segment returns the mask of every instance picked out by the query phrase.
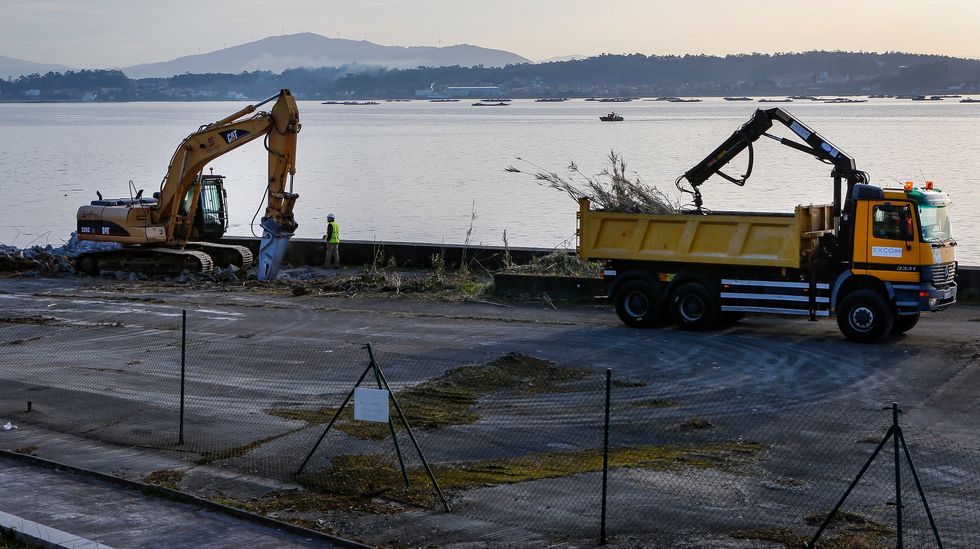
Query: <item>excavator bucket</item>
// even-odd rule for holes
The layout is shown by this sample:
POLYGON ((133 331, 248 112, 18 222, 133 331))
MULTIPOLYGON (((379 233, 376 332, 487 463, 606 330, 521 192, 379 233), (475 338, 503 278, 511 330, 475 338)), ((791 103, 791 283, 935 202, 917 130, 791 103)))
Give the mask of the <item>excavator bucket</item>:
POLYGON ((290 239, 294 233, 284 229, 273 219, 269 218, 262 221, 263 233, 259 250, 259 260, 257 277, 259 281, 270 281, 276 279, 290 239))

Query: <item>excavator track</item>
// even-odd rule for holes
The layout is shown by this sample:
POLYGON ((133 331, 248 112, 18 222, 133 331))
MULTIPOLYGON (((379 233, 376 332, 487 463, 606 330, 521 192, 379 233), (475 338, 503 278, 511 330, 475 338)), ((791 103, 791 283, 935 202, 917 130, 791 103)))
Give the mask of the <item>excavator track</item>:
POLYGON ((185 271, 197 273, 211 273, 214 268, 214 263, 209 255, 201 251, 164 248, 125 248, 116 250, 83 253, 76 259, 76 270, 94 276, 107 271, 137 272, 147 274, 177 275, 185 271))
POLYGON ((244 246, 237 245, 221 244, 209 242, 188 242, 185 249, 204 252, 210 256, 215 268, 225 268, 232 265, 242 270, 246 270, 254 266, 254 257, 250 249, 244 246))

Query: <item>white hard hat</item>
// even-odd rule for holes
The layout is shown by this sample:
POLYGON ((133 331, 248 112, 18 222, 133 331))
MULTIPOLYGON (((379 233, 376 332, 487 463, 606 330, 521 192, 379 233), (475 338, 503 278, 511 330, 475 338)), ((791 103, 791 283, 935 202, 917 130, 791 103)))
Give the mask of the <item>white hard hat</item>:
POLYGON ((329 213, 327 216, 328 219, 332 219, 336 217, 334 215, 333 213, 329 213))

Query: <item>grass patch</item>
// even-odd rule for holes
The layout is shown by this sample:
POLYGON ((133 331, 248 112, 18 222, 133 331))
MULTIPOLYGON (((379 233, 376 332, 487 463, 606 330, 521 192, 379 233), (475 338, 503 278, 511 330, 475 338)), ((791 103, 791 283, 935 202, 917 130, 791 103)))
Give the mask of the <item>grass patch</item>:
POLYGON ((687 432, 692 431, 714 429, 716 426, 706 419, 698 417, 692 417, 675 426, 675 430, 682 432, 687 432))
POLYGON ((0 323, 13 324, 42 325, 63 325, 64 323, 56 318, 37 315, 32 315, 28 316, 8 317, 0 317, 0 323))
POLYGON ((26 455, 32 455, 40 448, 37 446, 30 446, 11 450, 15 453, 26 455))
POLYGON ((155 471, 149 474, 142 479, 144 483, 150 484, 167 488, 172 490, 179 491, 179 484, 183 479, 185 475, 184 471, 169 469, 164 469, 155 471))
MULTIPOLYGON (((372 440, 381 440, 391 435, 388 424, 354 420, 353 413, 353 404, 349 403, 341 413, 333 428, 357 438, 372 440)), ((304 421, 307 427, 327 424, 336 412, 336 408, 330 407, 322 407, 313 410, 294 408, 286 408, 268 409, 264 411, 266 414, 297 421, 304 421)), ((404 428, 396 418, 392 416, 396 429, 403 430, 404 428)))
POLYGON ((805 486, 807 483, 807 481, 790 477, 778 477, 774 480, 776 484, 781 486, 796 487, 805 486))
POLYGON ((758 541, 763 541, 780 544, 786 547, 803 547, 809 540, 806 536, 802 535, 791 529, 787 528, 763 528, 738 531, 731 534, 731 538, 758 541))
POLYGON ((254 449, 274 440, 278 439, 303 429, 297 428, 278 434, 256 440, 241 446, 226 448, 214 451, 202 453, 195 463, 200 465, 204 465, 223 460, 242 456, 254 449))
MULTIPOLYGON (((891 528, 862 515, 842 510, 838 512, 819 540, 818 546, 827 549, 882 549, 892 546, 896 532, 891 528)), ((802 547, 809 542, 813 534, 804 535, 790 528, 776 527, 738 531, 731 534, 732 538, 764 541, 781 544, 785 547, 802 547)), ((817 514, 806 517, 805 524, 811 528, 820 526, 827 514, 817 514)))
MULTIPOLYGON (((560 366, 544 360, 517 353, 511 353, 482 366, 464 366, 450 370, 440 377, 396 393, 400 405, 413 429, 431 431, 454 425, 463 425, 475 423, 481 416, 473 409, 479 398, 501 391, 514 391, 524 394, 539 394, 565 391, 564 383, 582 379, 590 375, 587 371, 560 366)), ((359 438, 382 439, 391 434, 386 424, 353 421, 353 407, 349 404, 343 411, 335 426, 338 430, 359 438)), ((326 424, 336 412, 336 408, 325 407, 312 410, 284 408, 270 409, 264 413, 293 420, 303 421, 310 425, 326 424)), ((397 429, 400 421, 395 421, 397 429)))
POLYGON ((602 270, 602 263, 582 261, 573 250, 556 250, 546 255, 533 257, 529 263, 522 265, 516 265, 512 264, 505 267, 502 272, 510 274, 518 274, 596 278, 602 270))
POLYGON ((285 512, 296 513, 326 513, 339 510, 353 510, 366 511, 378 514, 394 514, 401 510, 390 503, 366 497, 357 497, 338 495, 306 490, 286 490, 272 492, 260 498, 246 501, 241 501, 225 497, 213 498, 215 502, 263 515, 277 515, 285 512))
POLYGON ((614 379, 611 383, 612 386, 618 388, 634 388, 643 387, 647 386, 647 383, 640 381, 631 381, 614 379))
POLYGON ((431 259, 432 269, 411 274, 396 271, 398 265, 394 258, 388 258, 387 262, 380 251, 373 264, 356 273, 328 278, 317 283, 321 294, 342 294, 352 297, 358 294, 383 294, 392 295, 411 294, 416 297, 427 296, 450 299, 473 297, 486 293, 491 284, 489 277, 477 275, 467 269, 462 269, 452 272, 447 270, 442 255, 436 254, 431 259))
MULTIPOLYGON (((894 535, 895 531, 891 528, 877 522, 870 518, 860 514, 848 511, 840 510, 828 526, 862 531, 863 532, 887 535, 894 535)), ((826 518, 826 514, 821 513, 808 516, 805 520, 806 524, 813 526, 819 526, 826 518)))
POLYGON ((674 408, 681 405, 675 400, 663 398, 656 398, 654 399, 643 400, 635 403, 634 405, 638 407, 647 408, 663 409, 664 408, 674 408))
MULTIPOLYGON (((433 467, 433 472, 443 491, 459 491, 491 486, 512 484, 602 471, 602 452, 598 449, 575 452, 561 452, 534 454, 518 458, 440 465, 433 467)), ((401 472, 390 457, 374 455, 346 455, 332 458, 330 468, 302 475, 300 482, 326 492, 348 496, 376 496, 380 495, 422 506, 431 506, 437 501, 423 468, 409 469, 410 486, 405 488, 401 472)), ((735 472, 764 458, 767 446, 756 443, 731 442, 693 445, 637 446, 610 449, 609 461, 610 468, 637 468, 655 471, 677 471, 685 469, 718 469, 735 472)))
POLYGON ((4 342, 0 342, 0 346, 6 346, 21 345, 33 341, 41 340, 41 336, 35 336, 33 337, 23 338, 4 342))

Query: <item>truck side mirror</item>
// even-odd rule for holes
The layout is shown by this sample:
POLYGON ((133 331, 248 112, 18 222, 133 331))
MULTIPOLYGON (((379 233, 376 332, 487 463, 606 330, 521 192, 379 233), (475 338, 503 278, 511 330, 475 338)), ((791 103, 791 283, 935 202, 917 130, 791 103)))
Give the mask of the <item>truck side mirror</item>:
POLYGON ((908 207, 905 207, 902 212, 903 218, 903 225, 902 230, 906 244, 906 250, 912 250, 912 243, 915 239, 914 230, 914 223, 911 211, 908 207))

